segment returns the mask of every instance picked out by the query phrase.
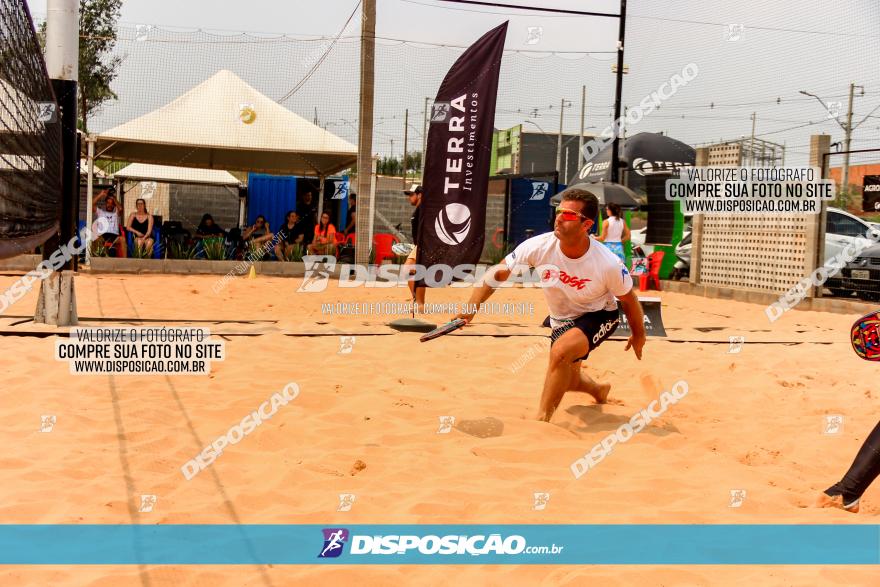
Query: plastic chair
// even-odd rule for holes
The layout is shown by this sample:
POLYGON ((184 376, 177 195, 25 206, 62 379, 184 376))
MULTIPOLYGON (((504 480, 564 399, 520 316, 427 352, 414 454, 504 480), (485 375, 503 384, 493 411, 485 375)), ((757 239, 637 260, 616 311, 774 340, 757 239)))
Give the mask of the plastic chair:
MULTIPOLYGON (((154 225, 152 236, 153 241, 152 254, 152 259, 161 259, 160 251, 161 247, 160 242, 160 230, 158 226, 154 225)), ((132 257, 135 247, 134 234, 130 231, 126 231, 126 239, 128 256, 132 257)))
POLYGON ((398 238, 393 234, 382 233, 374 235, 373 242, 375 254, 375 265, 381 265, 385 259, 394 259, 394 254, 391 249, 393 244, 400 242, 398 238))
POLYGON ((650 281, 653 277, 657 287, 657 290, 661 290, 659 273, 664 255, 664 251, 655 251, 648 256, 648 272, 639 275, 639 289, 643 291, 647 290, 650 286, 650 281))
POLYGON ((350 243, 353 247, 356 243, 356 233, 350 233, 345 239, 344 243, 346 244, 346 245, 350 243))
POLYGON ((338 259, 341 247, 345 245, 347 239, 344 233, 340 232, 336 232, 334 235, 334 245, 335 255, 338 259))

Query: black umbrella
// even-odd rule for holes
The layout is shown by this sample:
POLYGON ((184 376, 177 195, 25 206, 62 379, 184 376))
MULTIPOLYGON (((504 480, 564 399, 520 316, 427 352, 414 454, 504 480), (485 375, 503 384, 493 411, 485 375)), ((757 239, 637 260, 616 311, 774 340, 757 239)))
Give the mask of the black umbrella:
MULTIPOLYGON (((595 195, 599 201, 600 209, 609 203, 617 203, 622 209, 629 210, 635 210, 639 209, 641 205, 635 192, 623 185, 609 182, 598 182, 596 183, 579 183, 568 187, 567 189, 577 188, 585 190, 595 195)), ((561 203, 561 193, 554 196, 550 199, 550 205, 554 207, 561 203)))
MULTIPOLYGON (((626 185, 633 190, 645 189, 645 177, 657 174, 667 174, 683 166, 693 166, 695 162, 695 150, 681 141, 656 133, 640 133, 621 141, 621 161, 627 163, 626 185)), ((611 177, 611 144, 596 156, 584 164, 573 177, 569 179, 569 184, 580 182, 610 181, 611 177)))

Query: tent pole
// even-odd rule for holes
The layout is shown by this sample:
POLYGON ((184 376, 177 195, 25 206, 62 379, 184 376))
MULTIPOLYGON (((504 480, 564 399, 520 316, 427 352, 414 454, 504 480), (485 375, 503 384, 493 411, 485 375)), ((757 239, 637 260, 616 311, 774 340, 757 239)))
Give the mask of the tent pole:
MULTIPOLYGON (((94 197, 93 193, 94 171, 94 161, 95 139, 89 136, 87 139, 87 189, 86 204, 87 208, 86 215, 86 226, 89 231, 92 231, 93 213, 93 205, 92 201, 94 197)), ((91 246, 85 246, 85 264, 90 266, 91 254, 91 246)))
POLYGON ((317 220, 320 225, 320 220, 323 213, 324 197, 325 179, 325 175, 319 175, 319 186, 318 190, 319 192, 318 201, 318 205, 317 220))

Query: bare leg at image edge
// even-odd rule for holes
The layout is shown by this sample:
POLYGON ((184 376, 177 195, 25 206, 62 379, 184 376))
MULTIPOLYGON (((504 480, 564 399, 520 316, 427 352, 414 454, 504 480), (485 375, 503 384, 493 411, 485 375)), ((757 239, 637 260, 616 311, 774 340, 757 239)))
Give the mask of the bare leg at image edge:
POLYGON ((859 512, 859 501, 862 495, 870 485, 880 474, 880 423, 879 421, 858 452, 852 465, 841 480, 823 492, 819 497, 816 503, 816 507, 835 507, 854 513, 859 512))

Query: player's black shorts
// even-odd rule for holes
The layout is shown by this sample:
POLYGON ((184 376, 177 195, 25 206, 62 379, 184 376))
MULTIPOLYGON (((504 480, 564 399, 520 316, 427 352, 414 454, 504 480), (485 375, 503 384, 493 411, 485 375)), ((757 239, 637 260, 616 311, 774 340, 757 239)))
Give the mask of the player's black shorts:
POLYGON ((589 353, 614 333, 619 323, 619 310, 601 310, 587 313, 579 317, 564 322, 562 326, 553 330, 551 334, 551 346, 563 334, 571 328, 577 328, 583 332, 587 338, 589 345, 588 353, 574 361, 579 361, 587 358, 589 353))

